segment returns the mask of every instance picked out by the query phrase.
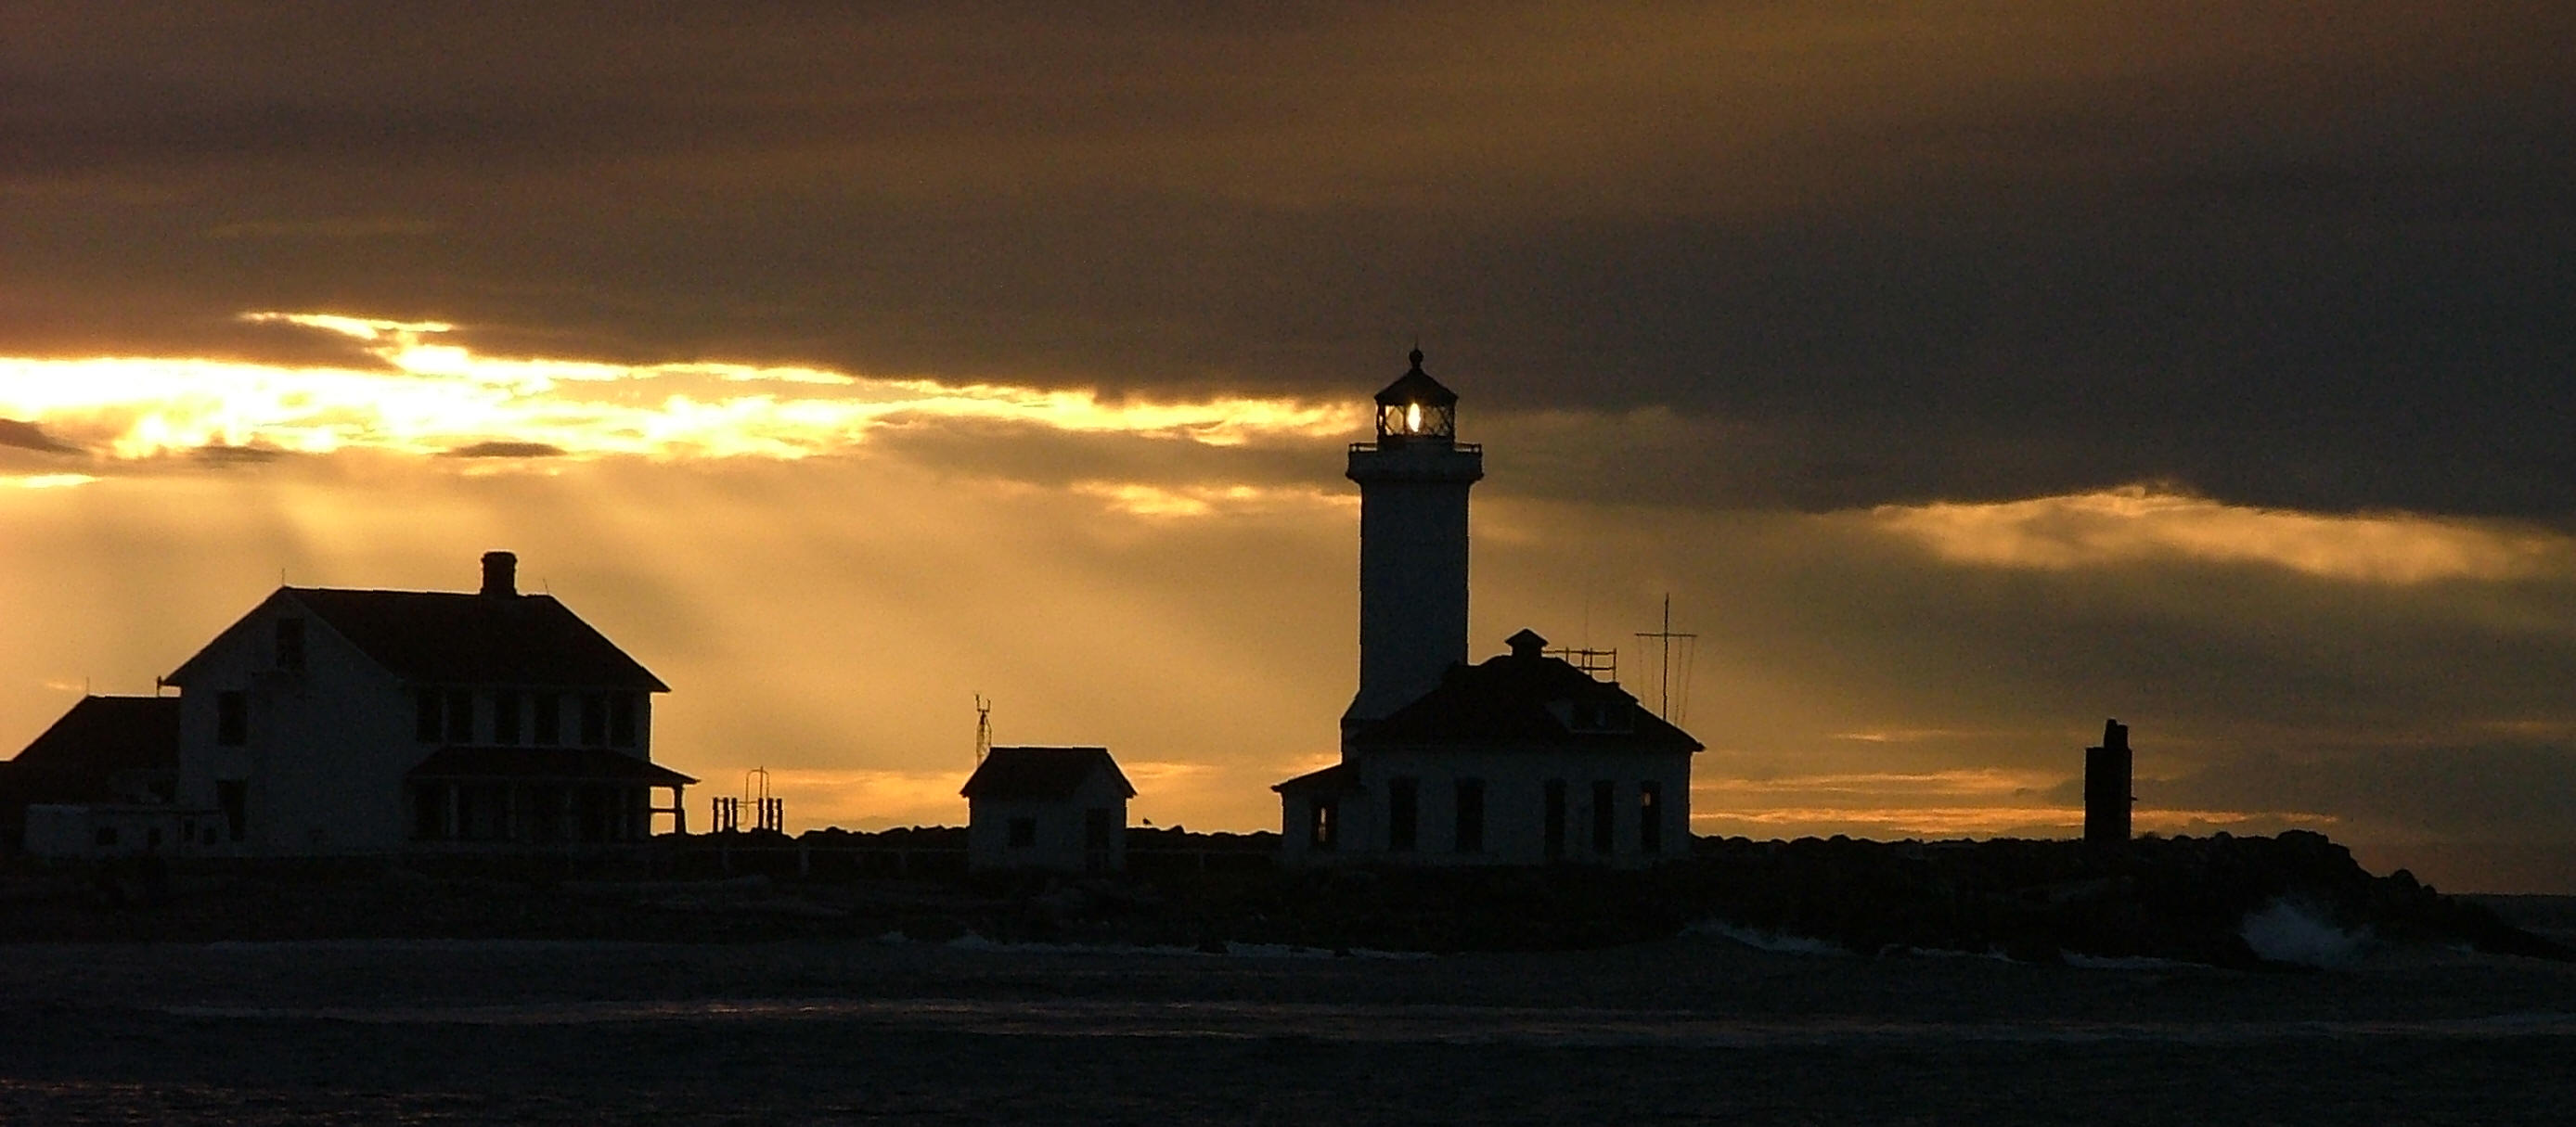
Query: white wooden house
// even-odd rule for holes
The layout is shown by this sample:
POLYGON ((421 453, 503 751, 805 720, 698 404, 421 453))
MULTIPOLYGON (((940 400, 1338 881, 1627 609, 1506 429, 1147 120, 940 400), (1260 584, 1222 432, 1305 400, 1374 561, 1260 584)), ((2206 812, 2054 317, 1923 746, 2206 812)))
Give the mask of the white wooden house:
POLYGON ((417 849, 505 850, 635 841, 648 835, 654 814, 669 812, 678 830, 681 789, 696 781, 651 762, 651 699, 669 687, 550 595, 519 593, 511 553, 487 553, 479 592, 421 592, 281 587, 163 680, 180 688, 176 800, 217 813, 220 851, 248 855, 330 855, 417 849), (669 791, 669 806, 651 801, 655 790, 669 791))
POLYGON ((994 747, 985 757, 961 789, 969 804, 969 865, 971 870, 1042 869, 1068 872, 1122 871, 1125 860, 1126 802, 1137 794, 1104 747, 994 747))
POLYGON ((1282 862, 1293 865, 1365 862, 1439 866, 1577 863, 1635 866, 1688 855, 1689 775, 1698 742, 1644 708, 1626 692, 1544 652, 1545 640, 1526 629, 1511 638, 1511 652, 1475 665, 1454 665, 1438 686, 1390 715, 1346 730, 1341 763, 1276 785, 1283 807, 1282 862))

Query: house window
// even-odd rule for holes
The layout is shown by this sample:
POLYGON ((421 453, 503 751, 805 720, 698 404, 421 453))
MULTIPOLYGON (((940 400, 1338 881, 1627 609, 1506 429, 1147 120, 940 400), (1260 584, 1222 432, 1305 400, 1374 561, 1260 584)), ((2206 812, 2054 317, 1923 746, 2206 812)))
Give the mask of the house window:
POLYGON ((1663 812, 1661 784, 1656 781, 1640 782, 1639 799, 1639 842, 1641 851, 1648 855, 1661 853, 1663 812))
POLYGON ((415 784, 413 789, 414 809, 412 837, 416 840, 437 840, 446 837, 447 811, 447 785, 442 783, 415 784))
POLYGON ((446 726, 445 739, 452 744, 465 744, 474 742, 475 696, 470 690, 450 690, 446 696, 446 726))
POLYGON ((1338 804, 1335 798, 1318 796, 1310 800, 1308 825, 1310 850, 1328 852, 1336 849, 1338 841, 1338 804))
POLYGON ((1455 784, 1455 806, 1454 849, 1461 853, 1478 853, 1484 849, 1484 822, 1485 782, 1480 779, 1459 779, 1455 784))
POLYGON ((274 624, 274 663, 277 668, 292 671, 301 671, 305 666, 305 624, 302 619, 290 617, 277 619, 274 624))
POLYGON ((1007 820, 1008 848, 1027 848, 1034 847, 1036 843, 1036 819, 1032 817, 1017 817, 1007 820))
POLYGON ((224 815, 228 840, 236 843, 244 841, 246 836, 246 798, 247 784, 245 780, 218 780, 215 784, 218 806, 224 815))
POLYGON ((636 747, 638 731, 638 714, 637 703, 633 694, 621 693, 609 697, 608 734, 608 744, 620 748, 636 747))
POLYGON ((1543 809, 1542 832, 1544 856, 1550 860, 1561 859, 1565 852, 1565 838, 1567 826, 1567 786, 1563 780, 1548 780, 1543 786, 1543 809))
POLYGON ((216 744, 228 746, 238 746, 247 743, 247 695, 240 691, 222 691, 217 694, 217 719, 216 744))
POLYGON ((1600 780, 1592 784, 1592 846, 1596 854, 1608 855, 1615 851, 1615 828, 1616 786, 1612 781, 1600 780))
POLYGON ((608 729, 606 699, 598 694, 586 694, 580 698, 580 745, 586 747, 599 747, 606 745, 608 729))
POLYGON ((1399 777, 1390 780, 1388 786, 1388 847, 1390 851, 1408 852, 1415 850, 1417 842, 1418 801, 1419 783, 1414 777, 1399 777))
POLYGON ((438 743, 443 737, 444 697, 440 690, 422 687, 415 692, 415 715, 416 741, 424 743, 438 743))
POLYGON ((540 746, 552 746, 558 744, 561 738, 561 696, 554 693, 539 693, 534 695, 532 713, 533 743, 540 746))
POLYGON ((521 694, 508 691, 499 691, 493 695, 493 731, 492 742, 499 745, 517 745, 521 738, 521 694))

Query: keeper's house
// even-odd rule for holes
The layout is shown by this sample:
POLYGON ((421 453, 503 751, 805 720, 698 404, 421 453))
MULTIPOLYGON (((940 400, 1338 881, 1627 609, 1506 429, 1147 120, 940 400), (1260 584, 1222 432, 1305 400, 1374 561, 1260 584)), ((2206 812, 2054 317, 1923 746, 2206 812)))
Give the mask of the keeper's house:
POLYGON ((381 853, 403 850, 506 851, 639 841, 651 833, 654 815, 667 813, 681 831, 681 790, 696 780, 651 762, 651 700, 669 687, 552 596, 517 591, 513 554, 485 554, 478 592, 422 592, 281 587, 163 680, 180 688, 175 804, 215 813, 193 844, 199 852, 277 856, 381 853))

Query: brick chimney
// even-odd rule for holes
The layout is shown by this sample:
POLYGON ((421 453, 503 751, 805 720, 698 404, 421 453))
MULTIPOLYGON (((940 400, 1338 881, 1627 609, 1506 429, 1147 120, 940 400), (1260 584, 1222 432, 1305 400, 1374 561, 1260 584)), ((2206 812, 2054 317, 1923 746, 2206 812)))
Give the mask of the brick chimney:
POLYGON ((482 556, 482 596, 499 598, 514 597, 518 594, 515 584, 516 555, 507 551, 489 551, 482 556))

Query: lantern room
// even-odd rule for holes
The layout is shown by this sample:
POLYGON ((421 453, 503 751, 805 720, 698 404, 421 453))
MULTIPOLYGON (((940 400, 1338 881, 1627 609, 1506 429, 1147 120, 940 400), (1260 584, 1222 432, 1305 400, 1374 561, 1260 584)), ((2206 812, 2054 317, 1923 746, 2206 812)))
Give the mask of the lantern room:
POLYGON ((1411 369, 1375 395, 1377 410, 1376 437, 1380 445, 1390 446, 1412 441, 1429 441, 1448 446, 1455 441, 1457 395, 1422 370, 1423 353, 1417 348, 1410 353, 1411 369))

